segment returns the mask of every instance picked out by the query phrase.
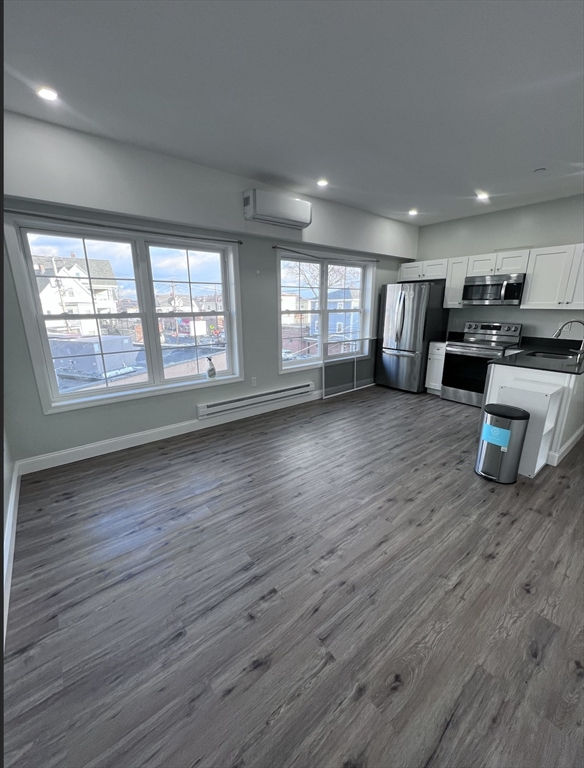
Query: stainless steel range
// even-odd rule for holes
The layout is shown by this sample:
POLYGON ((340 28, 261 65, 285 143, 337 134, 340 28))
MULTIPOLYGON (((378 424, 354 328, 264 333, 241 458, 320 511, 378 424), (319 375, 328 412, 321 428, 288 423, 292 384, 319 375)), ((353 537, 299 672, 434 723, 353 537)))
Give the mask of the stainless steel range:
POLYGON ((468 322, 465 324, 463 341, 447 341, 441 391, 442 398, 480 407, 482 404, 489 361, 504 356, 508 350, 519 346, 522 326, 518 324, 468 322))

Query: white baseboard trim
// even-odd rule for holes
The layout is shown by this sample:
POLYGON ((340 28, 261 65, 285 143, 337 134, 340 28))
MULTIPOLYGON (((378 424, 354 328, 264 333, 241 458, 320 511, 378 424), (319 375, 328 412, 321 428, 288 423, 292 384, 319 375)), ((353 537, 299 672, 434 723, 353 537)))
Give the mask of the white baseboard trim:
POLYGON ((580 438, 584 435, 584 424, 578 430, 557 452, 548 452, 547 464, 553 466, 557 466, 576 444, 580 438))
POLYGON ((4 559, 4 624, 3 647, 5 646, 9 604, 15 543, 18 503, 20 488, 20 475, 18 466, 15 464, 13 471, 7 511, 6 525, 4 532, 4 549, 3 553, 4 559))
POLYGON ((250 407, 241 412, 220 414, 201 420, 195 419, 154 429, 144 431, 59 451, 24 459, 17 462, 20 475, 38 471, 86 459, 199 430, 258 415, 272 411, 317 400, 322 399, 322 390, 316 391, 284 401, 276 401, 250 407))

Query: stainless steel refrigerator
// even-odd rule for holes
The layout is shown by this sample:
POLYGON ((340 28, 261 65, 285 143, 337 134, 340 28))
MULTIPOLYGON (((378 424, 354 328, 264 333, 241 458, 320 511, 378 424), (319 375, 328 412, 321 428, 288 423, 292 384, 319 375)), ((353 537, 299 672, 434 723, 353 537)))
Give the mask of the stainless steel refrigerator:
POLYGON ((375 383, 382 385, 412 392, 420 392, 424 390, 429 341, 442 341, 446 338, 448 311, 443 306, 445 282, 419 282, 382 285, 375 377, 375 383))

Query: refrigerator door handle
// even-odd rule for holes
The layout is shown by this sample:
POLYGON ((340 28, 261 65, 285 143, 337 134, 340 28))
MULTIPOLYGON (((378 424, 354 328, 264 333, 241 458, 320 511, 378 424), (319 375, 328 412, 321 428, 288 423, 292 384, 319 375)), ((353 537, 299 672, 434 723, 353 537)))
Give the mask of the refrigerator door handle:
POLYGON ((399 342, 400 334, 398 331, 398 324, 397 319, 402 302, 404 298, 404 294, 403 289, 400 293, 398 301, 397 301, 394 313, 394 323, 395 327, 394 340, 396 344, 399 342))
POLYGON ((406 297, 405 292, 402 292, 401 313, 401 319, 398 339, 396 340, 397 342, 401 341, 405 319, 405 311, 406 297))
POLYGON ((419 352, 407 351, 388 349, 382 349, 382 354, 391 355, 389 356, 408 357, 412 358, 422 354, 419 352))

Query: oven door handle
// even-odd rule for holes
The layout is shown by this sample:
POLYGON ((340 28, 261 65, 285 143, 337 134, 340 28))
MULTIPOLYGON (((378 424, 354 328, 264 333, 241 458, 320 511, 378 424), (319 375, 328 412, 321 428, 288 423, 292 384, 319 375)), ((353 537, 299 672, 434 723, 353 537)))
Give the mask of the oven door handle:
POLYGON ((501 356, 500 353, 496 353, 492 351, 487 351, 473 350, 465 349, 465 350, 455 347, 451 347, 447 345, 445 351, 446 354, 452 354, 462 356, 466 356, 482 358, 489 359, 495 359, 501 356))
POLYGON ((502 302, 506 301, 505 300, 506 289, 509 281, 508 280, 504 280, 501 287, 500 300, 502 302))

